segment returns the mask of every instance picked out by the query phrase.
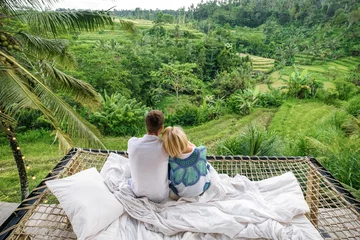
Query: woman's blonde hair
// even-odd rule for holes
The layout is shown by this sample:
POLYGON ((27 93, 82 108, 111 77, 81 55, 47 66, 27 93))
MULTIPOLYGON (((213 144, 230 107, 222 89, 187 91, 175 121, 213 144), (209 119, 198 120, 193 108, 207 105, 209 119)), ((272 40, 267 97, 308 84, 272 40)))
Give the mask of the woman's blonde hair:
POLYGON ((188 140, 186 135, 181 127, 167 127, 164 131, 162 135, 163 145, 165 149, 166 152, 172 157, 180 157, 183 152, 185 152, 188 146, 188 140))

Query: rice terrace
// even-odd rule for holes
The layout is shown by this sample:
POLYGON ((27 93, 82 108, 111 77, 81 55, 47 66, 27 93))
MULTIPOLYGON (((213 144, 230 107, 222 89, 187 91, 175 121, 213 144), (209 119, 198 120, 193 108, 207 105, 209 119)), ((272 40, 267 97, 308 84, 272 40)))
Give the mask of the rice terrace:
MULTIPOLYGON (((120 1, 113 1, 115 7, 103 11, 103 6, 65 6, 49 0, 14 1, 0 0, 0 206, 0 239, 85 239, 56 194, 47 187, 46 181, 66 178, 94 167, 103 175, 109 159, 116 158, 122 163, 124 157, 128 159, 128 140, 132 137, 142 138, 147 132, 144 119, 151 110, 160 109, 165 115, 164 127, 181 126, 192 144, 206 147, 206 159, 218 174, 226 174, 229 178, 220 180, 232 184, 238 173, 259 188, 258 193, 276 207, 279 201, 274 193, 298 182, 298 187, 291 190, 294 196, 299 192, 303 201, 298 203, 300 215, 290 219, 286 229, 267 233, 258 224, 254 226, 264 239, 306 239, 356 239, 360 238, 360 2, 352 0, 256 0, 197 1, 168 9, 154 6, 152 10, 145 5, 122 9, 120 1), (303 213, 301 202, 310 210, 303 213), (271 188, 274 183, 279 189, 271 188)), ((175 203, 144 217, 144 223, 134 223, 138 216, 136 210, 162 208, 148 200, 131 201, 123 194, 114 194, 128 215, 120 219, 118 225, 127 221, 129 231, 115 230, 119 239, 132 235, 146 239, 156 238, 183 239, 190 237, 197 239, 230 239, 255 238, 245 226, 235 234, 221 228, 221 224, 209 221, 212 227, 193 224, 192 219, 183 221, 190 225, 185 229, 170 220, 177 217, 169 208, 173 207, 188 213, 175 203)), ((94 233, 87 233, 87 239, 108 239, 105 227, 94 233)), ((196 201, 211 202, 205 190, 196 201)), ((204 211, 216 219, 216 211, 208 212, 204 206, 204 211)), ((125 171, 126 167, 118 165, 117 172, 125 171)), ((112 190, 126 193, 126 187, 112 190)), ((231 191, 223 200, 235 195, 231 191)), ((189 201, 179 199, 179 205, 189 201)))

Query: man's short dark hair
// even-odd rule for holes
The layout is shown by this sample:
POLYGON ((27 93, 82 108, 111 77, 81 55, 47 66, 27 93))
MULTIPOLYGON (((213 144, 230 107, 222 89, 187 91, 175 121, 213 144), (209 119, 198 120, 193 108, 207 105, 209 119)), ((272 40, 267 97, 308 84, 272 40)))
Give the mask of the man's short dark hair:
POLYGON ((153 134, 157 134, 161 127, 163 126, 165 117, 164 118, 164 114, 161 111, 157 110, 153 110, 149 112, 148 112, 145 119, 146 124, 147 132, 153 134))

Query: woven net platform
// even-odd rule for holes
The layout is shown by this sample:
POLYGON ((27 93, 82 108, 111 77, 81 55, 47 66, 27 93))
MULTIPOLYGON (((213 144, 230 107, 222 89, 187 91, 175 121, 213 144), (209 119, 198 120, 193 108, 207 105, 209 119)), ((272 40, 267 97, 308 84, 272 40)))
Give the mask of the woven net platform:
MULTIPOLYGON (((219 173, 223 173, 233 176, 237 174, 245 175, 251 180, 260 180, 279 175, 289 171, 293 172, 298 180, 311 211, 307 216, 310 221, 321 234, 324 239, 360 239, 360 202, 353 197, 315 158, 303 157, 266 157, 234 156, 208 156, 207 159, 219 173)), ((0 240, 5 239, 76 239, 65 213, 57 200, 46 187, 45 181, 53 179, 63 178, 88 168, 95 167, 100 171, 110 152, 114 152, 121 155, 126 156, 126 152, 82 149, 77 148, 70 151, 56 166, 31 194, 19 206, 0 228, 0 240)))

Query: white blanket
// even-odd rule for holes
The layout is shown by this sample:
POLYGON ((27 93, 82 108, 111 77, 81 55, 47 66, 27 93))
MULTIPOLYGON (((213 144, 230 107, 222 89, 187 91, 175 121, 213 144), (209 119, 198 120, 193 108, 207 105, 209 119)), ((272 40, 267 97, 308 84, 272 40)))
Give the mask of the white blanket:
POLYGON ((130 174, 127 158, 111 153, 101 172, 106 184, 124 207, 126 212, 108 227, 92 238, 97 240, 122 239, 220 239, 257 239, 261 238, 270 239, 322 239, 320 235, 304 215, 309 209, 296 178, 291 172, 261 181, 253 182, 243 176, 237 175, 233 178, 223 175, 218 175, 212 167, 212 183, 210 187, 203 195, 196 198, 182 198, 177 201, 170 200, 161 204, 154 203, 145 198, 136 198, 127 183, 130 174))

